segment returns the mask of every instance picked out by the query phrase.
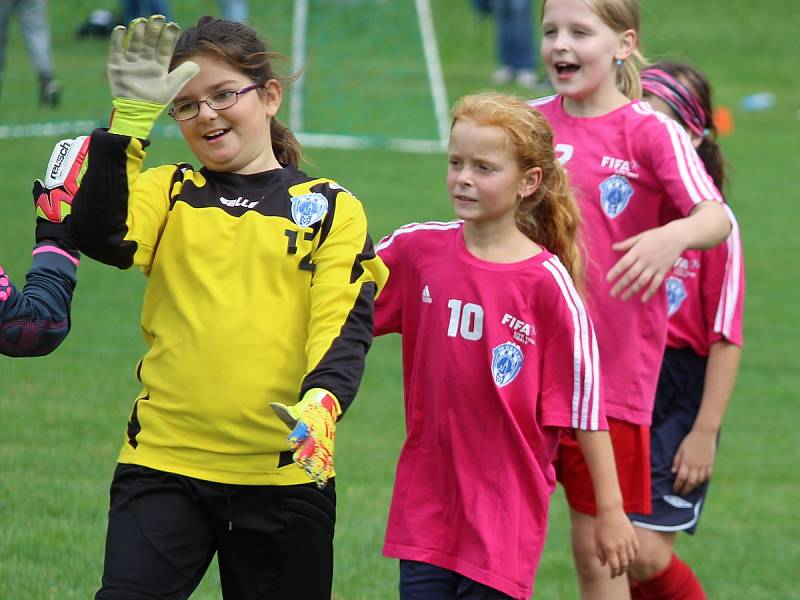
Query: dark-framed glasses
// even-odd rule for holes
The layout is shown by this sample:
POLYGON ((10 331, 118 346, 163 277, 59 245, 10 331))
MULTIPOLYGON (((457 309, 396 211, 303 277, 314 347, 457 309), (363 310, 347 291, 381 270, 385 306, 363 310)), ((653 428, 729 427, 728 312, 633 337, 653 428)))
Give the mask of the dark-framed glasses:
POLYGON ((226 109, 236 104, 238 101, 239 96, 255 89, 266 87, 264 83, 247 86, 237 91, 231 90, 223 90, 210 95, 204 99, 196 101, 188 101, 175 103, 168 112, 171 117, 177 121, 183 121, 191 119, 197 116, 200 110, 200 103, 204 102, 213 110, 218 111, 226 109))

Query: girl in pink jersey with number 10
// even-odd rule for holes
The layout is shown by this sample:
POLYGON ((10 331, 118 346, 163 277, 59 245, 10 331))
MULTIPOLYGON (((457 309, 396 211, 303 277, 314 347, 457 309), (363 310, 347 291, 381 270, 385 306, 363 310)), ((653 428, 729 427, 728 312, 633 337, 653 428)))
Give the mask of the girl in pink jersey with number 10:
MULTIPOLYGON (((532 102, 552 124, 555 147, 575 189, 584 221, 582 236, 588 258, 587 271, 588 308, 595 324, 601 360, 603 393, 626 512, 650 513, 649 430, 654 394, 666 337, 667 311, 665 294, 658 293, 666 275, 681 253, 689 248, 710 248, 722 242, 732 228, 718 191, 681 126, 636 99, 642 94, 638 65, 645 62, 638 48, 639 10, 637 0, 543 0, 541 57, 557 94, 532 102)), ((573 550, 582 598, 628 598, 627 581, 609 579, 595 557, 594 536, 596 505, 581 452, 574 440, 564 435, 556 468, 571 510, 573 550)))
MULTIPOLYGON (((734 230, 725 243, 706 251, 689 250, 683 253, 667 277, 666 292, 670 317, 666 350, 656 393, 651 435, 652 514, 631 516, 643 547, 630 571, 633 598, 644 600, 651 598, 679 598, 683 600, 701 600, 706 598, 703 588, 691 568, 674 554, 674 545, 678 531, 694 534, 703 507, 714 462, 721 423, 736 380, 741 353, 744 292, 744 271, 738 231, 734 220, 734 230)), ((685 128, 717 187, 722 190, 724 179, 724 159, 716 140, 710 85, 702 73, 687 64, 663 62, 642 71, 644 98, 656 109, 676 120, 685 128)))
POLYGON ((577 242, 578 210, 564 172, 555 157, 550 129, 541 115, 520 98, 489 93, 464 97, 454 108, 449 148, 448 189, 458 221, 417 223, 402 227, 380 242, 377 253, 390 269, 388 283, 376 301, 375 334, 401 333, 407 436, 399 459, 383 554, 400 559, 400 599, 529 599, 546 532, 548 508, 555 481, 553 464, 561 429, 577 430, 602 507, 597 535, 598 556, 614 576, 623 574, 637 548, 635 533, 623 509, 606 422, 599 395, 598 356, 591 322, 579 293, 582 265, 577 242))

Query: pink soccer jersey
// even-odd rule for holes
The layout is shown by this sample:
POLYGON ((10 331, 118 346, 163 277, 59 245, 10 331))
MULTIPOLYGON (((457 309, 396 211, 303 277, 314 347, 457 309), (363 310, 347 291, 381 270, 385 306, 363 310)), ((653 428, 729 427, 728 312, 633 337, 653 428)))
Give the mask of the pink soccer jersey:
POLYGON ((612 244, 690 213, 696 204, 704 200, 723 200, 680 124, 654 111, 647 103, 631 102, 603 116, 591 118, 572 117, 563 110, 563 97, 556 95, 531 102, 551 123, 557 155, 569 173, 583 216, 583 235, 587 256, 587 304, 596 329, 602 365, 603 397, 608 416, 645 426, 650 423, 657 380, 666 339, 667 311, 665 294, 658 294, 645 304, 640 301, 640 294, 626 302, 610 296, 611 283, 606 281, 606 274, 625 253, 612 251, 612 244))
POLYGON ((461 222, 428 223, 403 226, 378 244, 378 254, 390 269, 389 281, 376 301, 375 334, 401 333, 407 437, 399 459, 384 548, 385 556, 424 562, 449 569, 517 598, 529 598, 545 538, 549 500, 556 481, 552 462, 557 446, 559 428, 603 429, 607 427, 598 395, 599 390, 596 345, 590 319, 562 263, 546 250, 525 261, 508 264, 488 263, 469 254, 464 241, 461 222))
POLYGON ((681 255, 666 280, 666 291, 669 319, 667 346, 674 348, 692 348, 697 355, 708 356, 710 347, 713 343, 724 340, 741 347, 743 338, 742 321, 745 289, 744 270, 739 230, 733 215, 729 213, 733 226, 732 232, 725 243, 706 251, 690 250, 681 255))

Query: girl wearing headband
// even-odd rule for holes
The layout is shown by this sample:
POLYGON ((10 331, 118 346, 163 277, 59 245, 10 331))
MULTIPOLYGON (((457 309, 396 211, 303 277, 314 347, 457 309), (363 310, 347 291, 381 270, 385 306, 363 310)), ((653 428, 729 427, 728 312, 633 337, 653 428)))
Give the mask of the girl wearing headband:
MULTIPOLYGON (((668 337, 657 390, 651 432, 652 513, 631 515, 641 543, 641 550, 629 572, 633 599, 668 598, 699 600, 707 597, 693 570, 675 555, 674 546, 678 531, 694 534, 704 503, 714 463, 721 424, 735 383, 741 354, 744 289, 744 271, 738 229, 733 219, 734 230, 725 243, 706 251, 686 250, 665 279, 669 318, 668 337)), ((710 85, 703 74, 687 64, 664 62, 642 71, 643 97, 656 109, 674 119, 684 127, 719 189, 723 188, 725 166, 713 123, 710 85)))
MULTIPOLYGON (((533 102, 553 126, 555 147, 577 193, 584 223, 581 237, 587 253, 587 304, 596 328, 600 354, 601 382, 626 513, 650 513, 649 425, 667 330, 667 303, 660 286, 679 255, 688 248, 710 248, 724 240, 732 227, 721 202, 722 198, 682 128, 641 101, 639 66, 645 63, 639 47, 639 6, 636 0, 544 0, 542 12, 542 59, 557 94, 533 102)), ((593 495, 585 459, 573 435, 564 434, 560 445, 557 468, 571 511, 573 551, 582 598, 628 598, 628 578, 611 578, 596 556, 595 529, 602 520, 602 505, 593 495)))

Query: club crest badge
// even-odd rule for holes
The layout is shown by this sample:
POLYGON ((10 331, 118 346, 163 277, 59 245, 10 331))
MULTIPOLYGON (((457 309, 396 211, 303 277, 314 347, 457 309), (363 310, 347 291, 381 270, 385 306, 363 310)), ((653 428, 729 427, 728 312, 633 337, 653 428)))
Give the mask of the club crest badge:
POLYGON ((626 177, 618 174, 615 174, 604 180, 599 186, 601 194, 601 204, 604 211, 608 217, 613 219, 623 212, 627 206, 634 192, 630 183, 626 177))
POLYGON ((495 384, 500 388, 510 383, 517 375, 521 369, 524 357, 523 353, 519 346, 511 342, 506 342, 494 348, 492 352, 492 373, 495 384))
POLYGON ((667 296, 668 310, 668 316, 674 315, 680 308, 683 302, 686 298, 687 294, 683 280, 677 277, 668 277, 665 283, 665 287, 667 296))
POLYGON ((299 196, 295 196, 291 198, 291 212, 293 220, 301 227, 308 227, 323 219, 328 209, 328 201, 326 197, 319 193, 310 193, 299 196))

